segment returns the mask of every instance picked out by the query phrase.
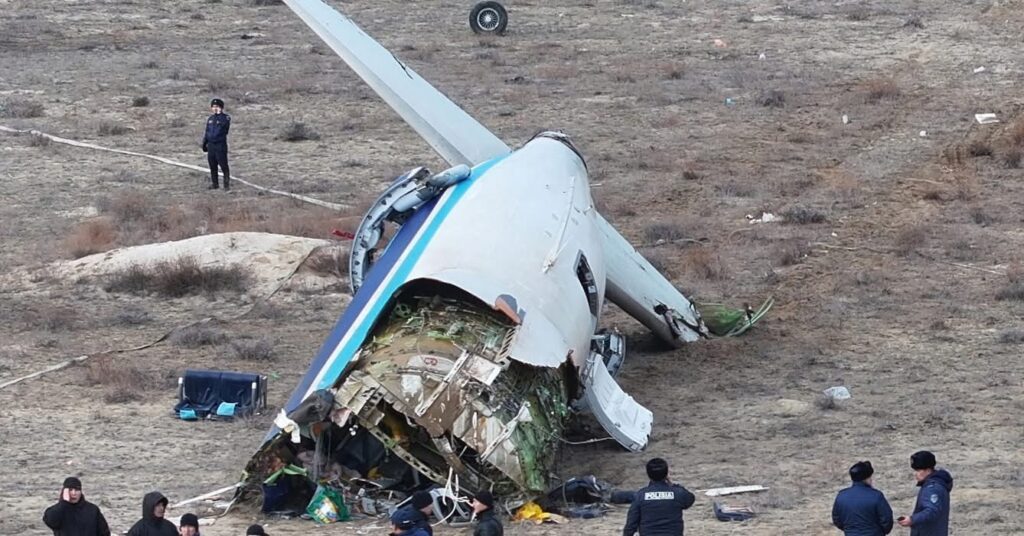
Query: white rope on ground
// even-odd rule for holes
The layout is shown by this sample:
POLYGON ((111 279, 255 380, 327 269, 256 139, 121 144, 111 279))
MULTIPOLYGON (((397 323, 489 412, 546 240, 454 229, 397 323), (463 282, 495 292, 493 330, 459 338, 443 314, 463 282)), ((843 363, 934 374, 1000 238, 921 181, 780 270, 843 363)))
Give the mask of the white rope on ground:
MULTIPOLYGON (((143 153, 105 147, 93 144, 59 137, 31 129, 16 129, 0 125, 0 131, 18 135, 27 134, 44 137, 54 142, 72 146, 150 159, 155 161, 174 166, 206 173, 208 168, 185 163, 167 158, 143 153)), ((325 201, 303 195, 261 186, 233 175, 231 179, 254 189, 276 195, 287 197, 311 204, 338 211, 346 210, 350 206, 325 201)))

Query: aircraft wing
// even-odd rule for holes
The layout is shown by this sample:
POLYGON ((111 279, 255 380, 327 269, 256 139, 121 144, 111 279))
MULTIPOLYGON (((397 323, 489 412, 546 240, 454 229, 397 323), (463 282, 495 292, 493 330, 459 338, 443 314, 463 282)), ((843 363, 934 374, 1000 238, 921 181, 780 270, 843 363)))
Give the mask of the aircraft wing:
POLYGON ((510 152, 510 148, 502 141, 367 34, 349 19, 320 0, 282 0, 328 45, 396 112, 451 165, 465 164, 471 167, 510 152))

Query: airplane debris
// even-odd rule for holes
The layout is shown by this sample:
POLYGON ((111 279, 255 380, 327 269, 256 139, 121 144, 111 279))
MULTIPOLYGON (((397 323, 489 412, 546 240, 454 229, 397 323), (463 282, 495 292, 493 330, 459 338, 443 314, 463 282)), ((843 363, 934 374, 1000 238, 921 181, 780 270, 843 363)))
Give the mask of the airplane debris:
POLYGON ((723 503, 713 502, 713 511, 716 518, 720 521, 744 521, 755 517, 755 512, 749 506, 741 505, 730 505, 723 503))
POLYGON ((982 113, 978 114, 975 114, 975 118, 978 124, 987 124, 998 123, 999 119, 995 113, 982 113))
POLYGON ((977 74, 982 73, 986 71, 986 68, 983 66, 982 66, 975 68, 973 71, 974 74, 977 74))
POLYGON ((852 398, 852 395, 846 386, 833 386, 823 391, 824 395, 835 400, 844 400, 852 398))
POLYGON ((762 485, 745 485, 741 486, 737 486, 714 488, 708 489, 704 491, 704 494, 709 497, 716 497, 735 494, 766 491, 770 489, 762 485))
POLYGON ((752 224, 765 223, 769 223, 781 220, 781 218, 771 213, 766 212, 762 212, 760 216, 756 218, 750 214, 746 215, 747 220, 752 224))

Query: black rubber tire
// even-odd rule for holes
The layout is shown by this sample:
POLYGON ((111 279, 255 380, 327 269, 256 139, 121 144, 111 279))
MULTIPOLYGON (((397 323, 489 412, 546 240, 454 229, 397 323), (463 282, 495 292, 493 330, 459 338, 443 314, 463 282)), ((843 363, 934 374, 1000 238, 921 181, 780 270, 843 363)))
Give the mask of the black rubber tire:
POLYGON ((497 1, 488 0, 479 2, 472 8, 469 19, 471 28, 475 34, 496 34, 500 35, 505 33, 508 23, 508 15, 506 9, 497 1))

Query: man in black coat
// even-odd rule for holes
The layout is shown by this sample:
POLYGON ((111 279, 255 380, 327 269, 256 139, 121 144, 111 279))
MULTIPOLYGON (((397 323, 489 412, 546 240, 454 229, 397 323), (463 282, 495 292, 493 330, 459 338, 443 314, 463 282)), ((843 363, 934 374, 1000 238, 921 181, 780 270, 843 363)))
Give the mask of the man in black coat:
POLYGON ((491 493, 487 491, 482 491, 475 496, 472 503, 473 509, 477 522, 473 532, 473 536, 503 536, 503 525, 494 510, 495 499, 491 493))
POLYGON ((668 478, 669 467, 666 461, 660 458, 654 458, 647 463, 646 471, 650 481, 648 486, 638 490, 629 510, 623 532, 623 536, 632 536, 639 531, 640 536, 681 536, 684 532, 683 511, 691 506, 695 501, 695 496, 682 486, 671 483, 668 478))
POLYGON ((46 509, 43 516, 44 523, 52 530, 55 536, 110 536, 111 532, 105 519, 99 508, 85 499, 83 494, 81 481, 75 477, 69 477, 64 480, 57 504, 46 509))
POLYGON ((209 189, 219 189, 219 184, 217 167, 220 167, 224 177, 224 191, 230 191, 230 172, 228 162, 228 150, 227 137, 230 129, 231 119, 229 115, 223 112, 224 102, 220 99, 216 98, 211 101, 211 109, 212 113, 207 120, 202 146, 203 151, 207 153, 212 183, 209 189))
POLYGON ((852 482, 851 486, 840 491, 835 500, 832 512, 833 524, 844 532, 844 536, 884 536, 890 533, 893 527, 893 512, 883 493, 873 487, 873 467, 869 461, 862 461, 853 465, 849 471, 852 482))
POLYGON ((178 529, 169 521, 164 518, 168 500, 157 490, 144 495, 142 518, 134 524, 128 532, 128 536, 178 536, 178 529))

